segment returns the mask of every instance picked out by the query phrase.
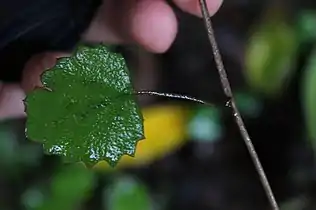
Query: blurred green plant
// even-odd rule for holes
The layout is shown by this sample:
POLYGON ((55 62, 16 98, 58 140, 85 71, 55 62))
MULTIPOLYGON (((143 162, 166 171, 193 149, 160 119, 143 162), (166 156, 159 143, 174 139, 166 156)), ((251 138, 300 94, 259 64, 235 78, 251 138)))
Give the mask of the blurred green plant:
POLYGON ((294 57, 299 45, 296 31, 289 22, 283 9, 277 6, 267 11, 259 25, 255 27, 252 35, 250 38, 249 43, 246 49, 245 62, 245 75, 250 87, 254 88, 258 92, 271 96, 277 96, 282 88, 286 87, 286 83, 290 77, 294 66, 295 66, 295 61, 294 57))
POLYGON ((292 199, 283 203, 280 208, 280 210, 294 210, 303 209, 307 209, 306 206, 306 199, 302 198, 295 198, 293 199, 292 199))
POLYGON ((1 138, 0 145, 0 160, 2 165, 5 164, 12 164, 13 160, 15 159, 15 155, 16 141, 16 137, 15 133, 10 130, 9 129, 9 125, 6 123, 5 122, 1 122, 0 125, 0 140, 1 138))
POLYGON ((255 94, 248 92, 240 91, 235 94, 235 96, 237 105, 241 113, 246 116, 254 118, 259 116, 263 108, 263 106, 261 102, 256 96, 255 94))
POLYGON ((94 187, 95 179, 93 172, 89 170, 82 166, 75 164, 61 167, 60 169, 56 171, 52 178, 50 182, 50 188, 49 192, 46 192, 45 188, 35 188, 33 187, 25 192, 22 197, 22 201, 27 210, 54 210, 58 209, 67 210, 75 210, 79 208, 85 200, 91 191, 94 187))
MULTIPOLYGON (((221 111, 220 107, 209 107, 198 105, 191 111, 190 117, 187 124, 188 136, 193 139, 197 141, 203 142, 213 142, 221 138, 223 134, 223 127, 221 119, 222 119, 221 111)), ((253 118, 258 116, 262 110, 262 106, 261 102, 252 92, 246 91, 240 91, 235 94, 236 103, 239 109, 243 116, 251 117, 253 118)))
MULTIPOLYGON (((301 82, 302 86, 301 86, 303 105, 303 110, 305 114, 305 118, 306 122, 308 138, 310 139, 315 151, 316 149, 316 48, 314 48, 308 60, 304 70, 303 80, 301 82)), ((312 43, 316 41, 316 12, 308 10, 302 12, 299 19, 299 29, 301 36, 302 42, 307 43, 312 43)))
POLYGON ((303 10, 298 16, 298 26, 299 40, 304 43, 308 42, 312 42, 316 40, 316 12, 311 10, 303 10))
POLYGON ((221 123, 220 119, 221 119, 220 111, 214 107, 197 106, 195 110, 191 113, 191 118, 188 123, 188 133, 191 138, 197 141, 210 141, 212 142, 217 140, 222 136, 223 132, 221 123))
POLYGON ((132 177, 126 176, 119 176, 115 178, 111 186, 105 191, 105 195, 106 199, 104 199, 106 202, 105 209, 112 210, 153 210, 153 204, 150 198, 146 185, 132 177))
POLYGON ((6 168, 5 173, 16 173, 22 170, 26 167, 35 166, 39 163, 39 160, 42 156, 42 151, 41 146, 27 141, 16 129, 17 125, 17 120, 9 120, 0 122, 0 167, 6 168))
POLYGON ((302 83, 303 106, 303 109, 305 113, 305 117, 307 126, 307 131, 309 139, 311 139, 314 147, 315 152, 316 150, 316 47, 309 58, 309 59, 304 71, 304 75, 302 83))

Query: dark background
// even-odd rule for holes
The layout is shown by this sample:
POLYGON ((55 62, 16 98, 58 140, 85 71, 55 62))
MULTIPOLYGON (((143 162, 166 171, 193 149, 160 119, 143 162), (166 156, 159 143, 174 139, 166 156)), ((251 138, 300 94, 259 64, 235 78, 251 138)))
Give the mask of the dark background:
MULTIPOLYGON (((154 205, 153 209, 212 210, 254 210, 269 209, 269 205, 252 162, 229 109, 225 105, 226 99, 222 90, 203 22, 199 19, 184 13, 175 8, 180 22, 180 31, 176 41, 169 51, 161 55, 154 55, 133 47, 119 47, 131 68, 136 88, 176 93, 193 96, 217 105, 221 117, 224 133, 218 141, 201 141, 191 138, 183 146, 144 166, 127 168, 112 173, 100 172, 94 174, 94 184, 89 195, 79 201, 79 207, 70 209, 109 209, 105 191, 118 177, 133 177, 148 189, 148 194, 154 205)), ((246 47, 248 46, 252 27, 259 25, 265 11, 273 9, 277 1, 288 15, 286 20, 293 28, 303 11, 307 10, 315 13, 316 2, 309 0, 300 1, 296 0, 286 1, 226 0, 220 10, 213 19, 216 36, 234 92, 241 92, 255 97, 263 107, 256 116, 244 115, 245 122, 256 148, 278 202, 282 204, 293 200, 296 202, 283 209, 315 209, 315 166, 311 139, 306 137, 306 121, 303 115, 301 85, 306 63, 315 44, 314 40, 299 45, 295 55, 295 64, 290 65, 294 72, 286 88, 279 90, 278 97, 273 98, 254 90, 245 80, 244 60, 246 47)), ((6 121, 2 123, 2 132, 10 137, 1 137, 0 178, 0 210, 27 209, 49 209, 42 207, 30 207, 23 196, 30 189, 37 189, 28 199, 33 200, 50 199, 50 185, 54 176, 63 167, 59 157, 43 155, 41 147, 24 139, 24 119, 6 121)), ((162 98, 144 96, 139 100, 143 107, 158 105, 163 106, 171 101, 180 105, 192 103, 162 98)), ((18 80, 20 74, 13 72, 2 72, 4 81, 18 80)), ((128 208, 136 209, 136 205, 131 199, 128 208)), ((52 201, 50 209, 59 209, 52 201)), ((74 190, 70 183, 67 192, 74 190)))

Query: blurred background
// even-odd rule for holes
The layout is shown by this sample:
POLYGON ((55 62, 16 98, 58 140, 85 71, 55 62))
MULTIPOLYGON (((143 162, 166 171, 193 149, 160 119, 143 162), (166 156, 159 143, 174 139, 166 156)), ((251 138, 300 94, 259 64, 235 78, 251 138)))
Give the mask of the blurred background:
MULTIPOLYGON (((43 154, 41 146, 27 140, 24 135, 25 119, 15 119, 0 122, 0 210, 82 210, 86 209, 111 210, 167 210, 171 209, 192 210, 266 210, 270 207, 252 162, 229 109, 225 105, 226 99, 222 90, 203 22, 197 18, 182 12, 174 7, 180 23, 180 30, 176 41, 167 53, 160 55, 151 54, 136 47, 120 47, 132 73, 135 89, 181 94, 198 98, 215 105, 211 107, 186 101, 150 96, 139 96, 139 102, 143 109, 146 139, 138 144, 135 158, 123 157, 120 163, 113 169, 105 162, 100 162, 91 170, 85 170, 82 165, 64 165, 59 157, 43 154)), ((316 210, 316 177, 314 151, 316 146, 316 3, 312 0, 264 0, 225 0, 223 6, 213 19, 216 36, 239 108, 279 204, 282 210, 316 210)))

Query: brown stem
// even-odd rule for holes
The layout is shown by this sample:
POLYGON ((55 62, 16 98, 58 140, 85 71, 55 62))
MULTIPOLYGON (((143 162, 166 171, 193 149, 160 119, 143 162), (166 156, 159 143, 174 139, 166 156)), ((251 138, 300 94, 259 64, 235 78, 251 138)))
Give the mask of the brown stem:
POLYGON ((199 99, 192 97, 184 95, 172 93, 162 93, 154 91, 148 91, 144 90, 146 91, 136 91, 135 94, 140 95, 148 95, 164 97, 168 98, 181 99, 189 101, 196 102, 198 103, 207 105, 211 106, 213 105, 209 103, 199 99))
POLYGON ((221 82, 224 92, 228 99, 227 106, 231 107, 235 120, 239 128, 242 137, 247 147, 253 162, 259 175, 260 179, 273 210, 279 210, 279 208, 270 185, 263 168, 261 163, 259 159, 253 144, 247 131, 239 111, 236 105, 231 88, 223 62, 218 48, 213 29, 209 13, 207 8, 207 4, 205 0, 199 0, 200 5, 206 29, 207 29, 208 37, 213 50, 213 54, 219 74, 221 82))

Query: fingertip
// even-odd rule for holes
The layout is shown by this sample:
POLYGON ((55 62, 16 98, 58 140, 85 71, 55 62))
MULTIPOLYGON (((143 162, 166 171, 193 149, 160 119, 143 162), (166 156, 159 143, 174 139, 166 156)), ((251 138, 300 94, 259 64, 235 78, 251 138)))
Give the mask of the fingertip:
POLYGON ((143 0, 138 3, 133 11, 131 22, 131 35, 134 40, 138 43, 142 45, 145 49, 157 53, 162 53, 166 51, 170 47, 176 36, 177 30, 177 20, 175 15, 171 7, 164 1, 158 0, 160 1, 143 0))
POLYGON ((60 52, 48 52, 40 54, 39 54, 32 57, 26 64, 23 70, 22 80, 21 85, 22 89, 27 93, 31 92, 33 90, 37 87, 42 87, 43 85, 41 81, 41 76, 44 71, 53 67, 56 63, 58 58, 65 57, 67 57, 71 54, 60 52))
MULTIPOLYGON (((202 17, 199 0, 174 0, 175 4, 184 11, 200 17, 202 17)), ((218 11, 221 6, 223 2, 223 0, 206 0, 207 6, 211 16, 212 15, 213 15, 218 11)))

